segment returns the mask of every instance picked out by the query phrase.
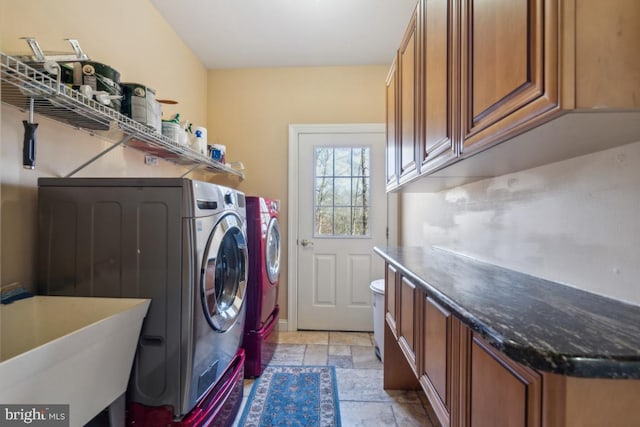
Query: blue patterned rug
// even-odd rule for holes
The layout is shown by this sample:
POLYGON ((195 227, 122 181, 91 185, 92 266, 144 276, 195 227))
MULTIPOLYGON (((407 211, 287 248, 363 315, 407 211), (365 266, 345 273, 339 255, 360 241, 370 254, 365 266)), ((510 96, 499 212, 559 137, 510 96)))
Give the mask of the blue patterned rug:
POLYGON ((262 374, 254 384, 250 393, 239 424, 240 427, 278 427, 282 426, 305 427, 341 427, 335 367, 331 366, 267 366, 262 374))

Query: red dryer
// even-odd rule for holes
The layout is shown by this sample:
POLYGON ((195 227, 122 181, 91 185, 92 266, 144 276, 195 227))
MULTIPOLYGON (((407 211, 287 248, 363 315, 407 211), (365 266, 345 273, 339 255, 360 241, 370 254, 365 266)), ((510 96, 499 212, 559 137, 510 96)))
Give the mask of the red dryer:
POLYGON ((248 253, 249 261, 248 283, 245 299, 247 306, 244 337, 242 346, 246 351, 245 370, 245 378, 254 378, 260 376, 265 366, 272 358, 277 342, 277 331, 279 315, 279 308, 277 302, 281 252, 281 240, 279 224, 279 207, 277 201, 255 196, 247 196, 246 201, 248 253))

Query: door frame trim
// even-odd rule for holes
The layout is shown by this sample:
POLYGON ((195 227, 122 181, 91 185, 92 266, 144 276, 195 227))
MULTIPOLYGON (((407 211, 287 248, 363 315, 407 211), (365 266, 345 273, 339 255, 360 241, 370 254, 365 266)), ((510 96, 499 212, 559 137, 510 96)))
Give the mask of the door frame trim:
POLYGON ((297 160, 299 153, 299 135, 304 134, 345 133, 385 133, 385 123, 352 123, 350 124, 289 124, 288 176, 288 210, 287 233, 287 291, 288 295, 287 326, 288 331, 297 331, 297 319, 298 309, 297 305, 298 287, 298 251, 297 234, 299 217, 298 208, 298 189, 299 167, 297 160))

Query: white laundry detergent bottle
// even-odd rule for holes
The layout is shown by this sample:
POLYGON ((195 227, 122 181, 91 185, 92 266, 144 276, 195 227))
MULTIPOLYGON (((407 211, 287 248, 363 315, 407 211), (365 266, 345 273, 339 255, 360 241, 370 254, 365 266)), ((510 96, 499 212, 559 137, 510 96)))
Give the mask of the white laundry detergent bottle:
POLYGON ((196 149, 202 156, 207 156, 207 129, 203 127, 196 127, 194 133, 197 140, 196 149))

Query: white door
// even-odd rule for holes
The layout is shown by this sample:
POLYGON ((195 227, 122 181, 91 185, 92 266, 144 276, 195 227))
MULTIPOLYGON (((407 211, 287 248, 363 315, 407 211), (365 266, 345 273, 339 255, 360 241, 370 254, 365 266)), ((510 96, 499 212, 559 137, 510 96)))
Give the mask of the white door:
POLYGON ((297 329, 365 331, 373 330, 372 298, 369 286, 372 280, 383 276, 383 261, 373 253, 373 246, 386 244, 385 143, 384 125, 291 125, 290 144, 296 145, 297 157, 292 159, 297 169, 296 200, 290 206, 296 211, 291 219, 298 224, 292 224, 291 252, 295 251, 294 282, 289 285, 290 291, 295 286, 295 300, 289 300, 297 309, 297 329))

